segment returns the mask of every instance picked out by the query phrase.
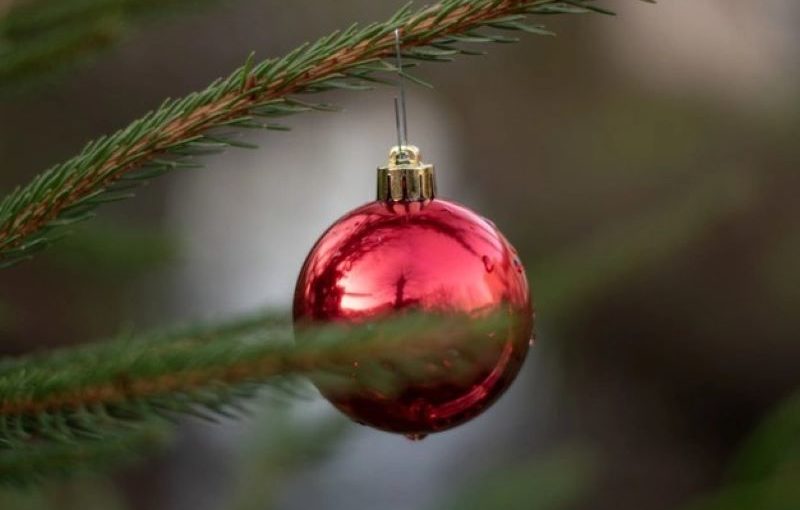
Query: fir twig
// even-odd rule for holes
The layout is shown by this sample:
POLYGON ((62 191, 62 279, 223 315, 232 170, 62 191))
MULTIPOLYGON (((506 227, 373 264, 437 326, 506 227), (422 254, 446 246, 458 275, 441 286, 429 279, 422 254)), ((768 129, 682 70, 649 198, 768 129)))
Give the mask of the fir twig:
POLYGON ((482 319, 417 315, 409 315, 353 328, 342 325, 309 329, 293 335, 290 323, 260 317, 214 327, 124 339, 17 360, 6 360, 0 369, 0 449, 23 449, 46 442, 69 442, 104 439, 153 418, 189 414, 205 417, 240 414, 239 401, 266 383, 280 389, 290 383, 295 376, 307 376, 325 381, 326 386, 339 385, 347 392, 364 385, 387 394, 420 377, 431 380, 466 376, 482 364, 476 361, 485 355, 496 355, 497 344, 490 336, 504 342, 508 318, 495 316, 482 319), (353 376, 353 362, 358 364, 357 376, 353 376))
POLYGON ((174 169, 197 166, 192 157, 216 152, 239 144, 229 136, 210 132, 222 127, 281 129, 286 127, 271 121, 275 117, 312 110, 329 110, 331 106, 301 101, 296 95, 335 89, 362 90, 372 83, 385 81, 380 74, 397 71, 389 59, 393 51, 393 30, 398 27, 402 30, 404 56, 408 59, 436 62, 449 62, 455 55, 476 53, 461 46, 468 43, 516 41, 508 36, 479 29, 510 30, 546 35, 550 33, 539 26, 524 23, 527 15, 605 11, 596 7, 592 0, 446 0, 414 12, 408 5, 384 22, 335 32, 311 44, 305 44, 282 58, 247 64, 201 91, 177 100, 170 100, 117 133, 90 142, 77 156, 42 173, 26 186, 15 190, 0 203, 0 266, 4 267, 25 259, 63 234, 67 226, 92 216, 93 209, 103 203, 129 198, 131 190, 143 181, 174 169))
POLYGON ((171 332, 116 339, 109 342, 50 352, 45 355, 3 360, 0 366, 0 484, 20 485, 39 481, 44 477, 94 469, 142 453, 142 448, 155 442, 166 421, 184 414, 212 420, 220 416, 234 417, 246 412, 242 401, 264 387, 294 394, 303 375, 345 391, 358 391, 360 387, 379 388, 386 396, 423 377, 426 383, 440 378, 451 381, 472 375, 486 355, 495 357, 509 319, 498 315, 482 318, 409 315, 363 326, 330 326, 308 329, 294 335, 290 323, 272 316, 256 316, 215 326, 200 326, 171 332))
POLYGON ((78 474, 98 471, 104 468, 135 459, 166 443, 170 433, 162 424, 157 424, 129 429, 112 437, 106 437, 98 441, 48 442, 33 445, 20 449, 7 449, 0 451, 0 485, 24 486, 39 482, 49 477, 73 477, 78 474))

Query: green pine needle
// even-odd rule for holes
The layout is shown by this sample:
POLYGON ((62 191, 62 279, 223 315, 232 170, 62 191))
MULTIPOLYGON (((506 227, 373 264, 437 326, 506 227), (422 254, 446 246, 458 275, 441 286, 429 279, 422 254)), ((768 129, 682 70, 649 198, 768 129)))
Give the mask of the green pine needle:
MULTIPOLYGON (((489 357, 494 360, 512 325, 502 313, 480 319, 474 317, 409 314, 361 326, 333 325, 302 329, 294 334, 290 322, 271 316, 258 316, 214 326, 200 326, 171 332, 121 338, 100 344, 55 351, 43 355, 3 361, 0 365, 0 483, 20 483, 19 473, 41 473, 29 465, 48 467, 37 460, 51 454, 69 459, 104 457, 111 443, 125 445, 131 432, 152 426, 162 420, 187 415, 213 420, 222 417, 236 417, 245 412, 242 401, 266 385, 276 391, 295 395, 303 376, 342 391, 357 391, 361 388, 379 388, 388 397, 413 381, 458 380, 474 375, 489 357)), ((57 464, 49 467, 61 472, 57 464)))
POLYGON ((136 459, 165 444, 171 435, 162 423, 154 422, 130 428, 115 435, 105 437, 101 440, 64 442, 47 442, 29 445, 25 448, 0 450, 0 486, 25 487, 54 477, 61 478, 73 477, 79 474, 97 472, 103 469, 136 459))
MULTIPOLYGON (((374 83, 386 83, 388 73, 397 72, 390 59, 394 50, 393 31, 401 28, 403 52, 407 58, 432 62, 449 62, 457 55, 477 53, 463 44, 517 41, 490 30, 515 31, 543 35, 551 33, 539 26, 522 22, 530 15, 606 11, 595 6, 592 0, 446 0, 414 12, 409 4, 384 22, 335 32, 311 44, 306 43, 282 58, 255 62, 250 56, 244 65, 225 78, 217 80, 204 90, 176 100, 169 100, 120 131, 91 142, 75 157, 40 174, 30 184, 17 189, 0 202, 0 268, 29 258, 66 233, 71 225, 91 217, 93 209, 104 203, 130 198, 132 189, 143 182, 175 169, 197 166, 196 158, 245 144, 211 131, 219 127, 288 129, 272 122, 272 118, 313 110, 331 110, 330 106, 298 100, 297 95, 336 89, 365 91, 374 83)), ((403 70, 412 81, 422 82, 403 70)))

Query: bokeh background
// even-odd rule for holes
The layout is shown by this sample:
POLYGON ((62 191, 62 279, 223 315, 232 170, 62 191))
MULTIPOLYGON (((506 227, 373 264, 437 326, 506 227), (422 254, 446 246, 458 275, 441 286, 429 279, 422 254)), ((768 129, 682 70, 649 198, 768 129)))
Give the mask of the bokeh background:
MULTIPOLYGON (((631 0, 607 1, 619 15, 547 17, 558 38, 526 36, 520 44, 489 47, 490 54, 417 69, 435 88, 409 90, 410 136, 438 170, 442 194, 481 211, 503 230, 524 258, 537 304, 537 341, 517 382, 495 407, 465 426, 415 442, 351 424, 317 397, 293 400, 265 397, 252 404, 253 417, 210 424, 195 420, 183 421, 169 445, 131 465, 101 475, 45 484, 35 491, 0 490, 0 508, 197 510, 328 509, 782 509, 800 509, 800 337, 800 91, 800 4, 792 0, 663 0, 657 6, 631 0)), ((159 178, 130 201, 109 206, 45 255, 2 273, 0 280, 0 349, 6 355, 105 338, 124 330, 289 306, 294 280, 307 251, 324 228, 346 211, 373 198, 375 167, 383 163, 395 137, 391 89, 330 94, 346 111, 293 116, 291 133, 248 133, 261 149, 210 157, 205 168, 159 178)), ((107 1, 55 25, 25 25, 26 8, 46 8, 47 0, 0 0, 0 184, 6 191, 76 152, 90 139, 122 127, 168 97, 182 96, 233 70, 253 49, 258 57, 276 56, 349 23, 385 19, 403 2, 363 0, 235 0, 107 1)))

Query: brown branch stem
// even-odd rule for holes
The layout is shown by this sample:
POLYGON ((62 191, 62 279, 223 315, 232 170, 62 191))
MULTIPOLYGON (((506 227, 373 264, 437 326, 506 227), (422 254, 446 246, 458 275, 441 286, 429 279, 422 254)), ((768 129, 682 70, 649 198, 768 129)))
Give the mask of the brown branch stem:
MULTIPOLYGON (((377 41, 361 41, 322 59, 301 75, 294 78, 288 77, 285 71, 265 82, 248 80, 247 89, 222 95, 212 103, 203 105, 174 119, 159 130, 151 133, 134 144, 112 152, 91 171, 69 178, 57 189, 52 190, 41 200, 24 207, 0 227, 0 247, 9 250, 21 245, 26 238, 39 231, 61 215, 63 211, 93 193, 106 188, 133 170, 143 165, 176 144, 203 133, 225 122, 246 115, 252 107, 270 100, 280 99, 303 91, 313 84, 371 59, 389 57, 393 51, 393 35, 387 34, 377 41)), ((519 13, 530 7, 554 2, 554 0, 503 0, 493 5, 484 5, 479 8, 467 5, 455 9, 440 20, 435 19, 442 5, 435 6, 412 18, 401 29, 404 33, 403 48, 424 46, 439 38, 464 32, 492 19, 519 13), (447 27, 440 31, 432 30, 439 25, 447 27)))

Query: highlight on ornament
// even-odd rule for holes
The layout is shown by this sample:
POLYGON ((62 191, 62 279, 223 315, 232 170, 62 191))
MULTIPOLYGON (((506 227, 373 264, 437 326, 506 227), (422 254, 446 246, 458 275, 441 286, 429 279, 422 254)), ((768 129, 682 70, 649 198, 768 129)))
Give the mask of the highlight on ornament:
POLYGON ((321 236, 307 257, 297 281, 293 305, 293 316, 297 330, 325 323, 376 324, 375 334, 380 336, 380 320, 414 312, 450 317, 461 317, 476 321, 497 313, 509 319, 504 326, 488 332, 458 337, 461 346, 482 346, 480 356, 471 356, 466 378, 463 370, 447 371, 457 363, 458 344, 453 349, 455 356, 442 356, 437 367, 428 363, 428 369, 438 376, 404 381, 389 392, 368 380, 355 356, 348 374, 354 385, 332 384, 322 377, 313 380, 320 391, 333 405, 356 422, 416 439, 460 425, 483 412, 507 389, 521 368, 533 336, 533 310, 528 283, 516 251, 493 223, 460 204, 438 197, 433 165, 423 163, 419 148, 407 143, 407 125, 399 31, 395 32, 396 39, 399 98, 395 98, 398 144, 390 150, 387 165, 378 169, 376 199, 344 215, 321 236))

